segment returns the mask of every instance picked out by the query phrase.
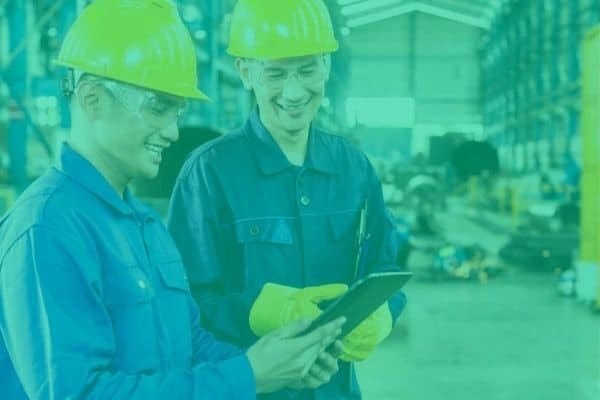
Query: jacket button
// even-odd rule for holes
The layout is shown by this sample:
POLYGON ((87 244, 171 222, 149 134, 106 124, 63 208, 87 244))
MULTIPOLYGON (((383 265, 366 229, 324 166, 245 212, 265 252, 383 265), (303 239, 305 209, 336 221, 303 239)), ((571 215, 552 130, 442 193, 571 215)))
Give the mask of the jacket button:
POLYGON ((143 289, 146 289, 147 285, 146 284, 143 280, 139 280, 138 282, 138 286, 143 289))
POLYGON ((306 207, 307 206, 309 205, 311 201, 309 197, 306 195, 302 195, 300 201, 302 205, 306 207))
POLYGON ((253 236, 255 236, 259 234, 260 233, 260 229, 259 226, 255 225, 252 225, 250 229, 250 234, 253 236))

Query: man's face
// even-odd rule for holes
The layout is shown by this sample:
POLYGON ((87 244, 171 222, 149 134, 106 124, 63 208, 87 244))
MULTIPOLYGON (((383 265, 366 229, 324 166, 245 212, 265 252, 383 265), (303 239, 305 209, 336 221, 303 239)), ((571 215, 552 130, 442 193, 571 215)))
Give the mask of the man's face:
POLYGON ((254 90, 261 117, 267 128, 293 136, 307 129, 316 115, 324 95, 324 86, 329 74, 329 65, 324 56, 320 55, 267 61, 257 60, 247 60, 247 77, 248 85, 254 90))
POLYGON ((108 116, 100 120, 96 136, 98 150, 110 169, 127 181, 137 178, 153 178, 157 176, 162 158, 162 151, 167 148, 178 139, 177 119, 186 103, 183 99, 136 88, 132 88, 119 84, 115 85, 111 82, 101 84, 113 101, 109 102, 109 111, 108 116))

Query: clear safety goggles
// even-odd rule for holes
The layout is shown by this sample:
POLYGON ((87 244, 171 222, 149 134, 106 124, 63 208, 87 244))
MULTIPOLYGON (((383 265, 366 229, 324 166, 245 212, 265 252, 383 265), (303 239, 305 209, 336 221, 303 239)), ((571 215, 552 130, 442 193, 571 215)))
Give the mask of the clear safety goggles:
POLYGON ((325 57, 315 57, 314 62, 309 63, 293 71, 291 71, 282 66, 274 65, 270 65, 266 62, 262 61, 254 61, 252 70, 256 81, 266 89, 270 91, 278 91, 282 90, 288 80, 292 78, 296 79, 299 84, 305 87, 309 87, 323 84, 326 78, 327 71, 325 57))
POLYGON ((186 100, 179 97, 155 92, 115 81, 102 79, 97 82, 108 90, 119 103, 126 109, 131 112, 147 124, 153 128, 162 129, 172 124, 176 124, 186 110, 187 104, 186 100))

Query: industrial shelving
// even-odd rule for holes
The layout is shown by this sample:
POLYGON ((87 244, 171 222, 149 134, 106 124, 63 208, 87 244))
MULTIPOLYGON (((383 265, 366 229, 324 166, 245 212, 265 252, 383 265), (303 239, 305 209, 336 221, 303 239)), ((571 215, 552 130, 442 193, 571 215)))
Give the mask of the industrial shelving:
POLYGON ((483 114, 487 136, 499 147, 503 166, 512 171, 523 172, 560 166, 569 155, 580 161, 579 137, 580 123, 581 69, 580 65, 581 51, 580 45, 586 32, 600 22, 600 0, 537 0, 531 1, 513 0, 506 3, 502 12, 498 14, 489 31, 483 38, 481 48, 483 114))

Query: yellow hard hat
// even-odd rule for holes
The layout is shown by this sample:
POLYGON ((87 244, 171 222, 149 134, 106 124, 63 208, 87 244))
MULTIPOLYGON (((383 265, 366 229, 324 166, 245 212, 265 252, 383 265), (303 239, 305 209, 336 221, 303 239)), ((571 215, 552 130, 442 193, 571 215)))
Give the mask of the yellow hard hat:
POLYGON ((338 43, 335 38, 329 13, 322 0, 239 0, 234 9, 232 16, 228 53, 236 57, 262 59, 278 59, 328 53, 338 50, 338 43))
POLYGON ((208 99, 198 88, 196 56, 192 38, 180 18, 173 2, 169 0, 96 0, 85 8, 68 32, 60 50, 56 64, 94 75, 181 97, 197 99, 208 99))

